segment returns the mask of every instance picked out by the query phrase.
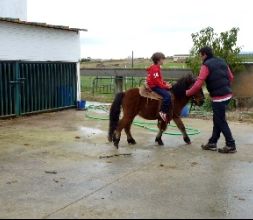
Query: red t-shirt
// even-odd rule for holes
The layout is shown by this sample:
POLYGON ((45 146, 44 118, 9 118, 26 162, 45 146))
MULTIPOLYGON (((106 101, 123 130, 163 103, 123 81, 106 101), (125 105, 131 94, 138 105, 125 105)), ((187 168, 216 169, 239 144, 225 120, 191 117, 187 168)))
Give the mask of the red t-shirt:
POLYGON ((164 89, 169 89, 168 83, 164 81, 162 74, 161 67, 158 65, 151 65, 147 70, 147 75, 148 75, 146 80, 148 85, 151 89, 155 87, 158 87, 164 89))

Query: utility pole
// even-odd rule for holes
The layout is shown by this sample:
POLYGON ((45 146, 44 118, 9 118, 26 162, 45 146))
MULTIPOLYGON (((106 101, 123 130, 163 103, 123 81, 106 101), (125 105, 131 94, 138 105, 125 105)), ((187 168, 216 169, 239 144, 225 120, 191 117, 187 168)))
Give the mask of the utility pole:
POLYGON ((132 70, 134 67, 134 51, 132 51, 132 70))

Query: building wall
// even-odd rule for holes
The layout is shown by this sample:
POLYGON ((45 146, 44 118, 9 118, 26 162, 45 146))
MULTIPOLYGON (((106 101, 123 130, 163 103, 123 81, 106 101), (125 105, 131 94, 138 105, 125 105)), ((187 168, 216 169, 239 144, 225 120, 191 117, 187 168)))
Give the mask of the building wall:
POLYGON ((242 98, 247 98, 252 97, 253 99, 253 63, 252 65, 248 65, 247 64, 246 69, 244 72, 235 74, 235 79, 233 85, 233 89, 236 96, 242 98))
POLYGON ((80 35, 75 32, 57 30, 55 29, 43 28, 25 25, 14 24, 6 22, 0 22, 0 60, 17 60, 40 61, 55 61, 78 62, 80 59, 81 54, 80 51, 80 35))
POLYGON ((27 0, 0 0, 0 17, 18 18, 21 20, 27 20, 27 0))
POLYGON ((246 69, 244 72, 235 74, 235 79, 233 83, 233 90, 234 94, 238 100, 239 103, 237 104, 241 107, 245 107, 249 108, 253 107, 253 64, 249 65, 246 65, 246 69))

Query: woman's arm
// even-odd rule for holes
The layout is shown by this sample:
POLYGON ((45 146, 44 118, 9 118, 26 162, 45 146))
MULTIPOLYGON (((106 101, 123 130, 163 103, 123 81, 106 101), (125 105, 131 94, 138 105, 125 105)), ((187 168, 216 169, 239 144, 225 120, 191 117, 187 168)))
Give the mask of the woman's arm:
POLYGON ((199 92, 203 85, 204 85, 205 81, 207 78, 209 74, 209 70, 207 66, 203 65, 202 65, 199 76, 197 80, 191 89, 187 90, 186 93, 187 96, 190 97, 194 95, 199 92))
POLYGON ((229 78, 230 81, 232 82, 234 79, 234 75, 231 70, 229 66, 228 65, 229 78))

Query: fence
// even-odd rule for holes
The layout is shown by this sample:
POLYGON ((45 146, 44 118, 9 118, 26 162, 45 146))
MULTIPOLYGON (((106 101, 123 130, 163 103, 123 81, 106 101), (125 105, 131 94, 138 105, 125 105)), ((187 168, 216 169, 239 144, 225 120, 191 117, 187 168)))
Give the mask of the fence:
MULTIPOLYGON (((131 88, 140 86, 143 82, 146 76, 146 69, 81 69, 82 85, 82 92, 88 92, 93 95, 100 94, 112 94, 124 90, 131 88)), ((168 70, 166 68, 163 72, 165 79, 170 80, 176 80, 187 74, 191 74, 191 70, 187 69, 172 69, 168 70)))

